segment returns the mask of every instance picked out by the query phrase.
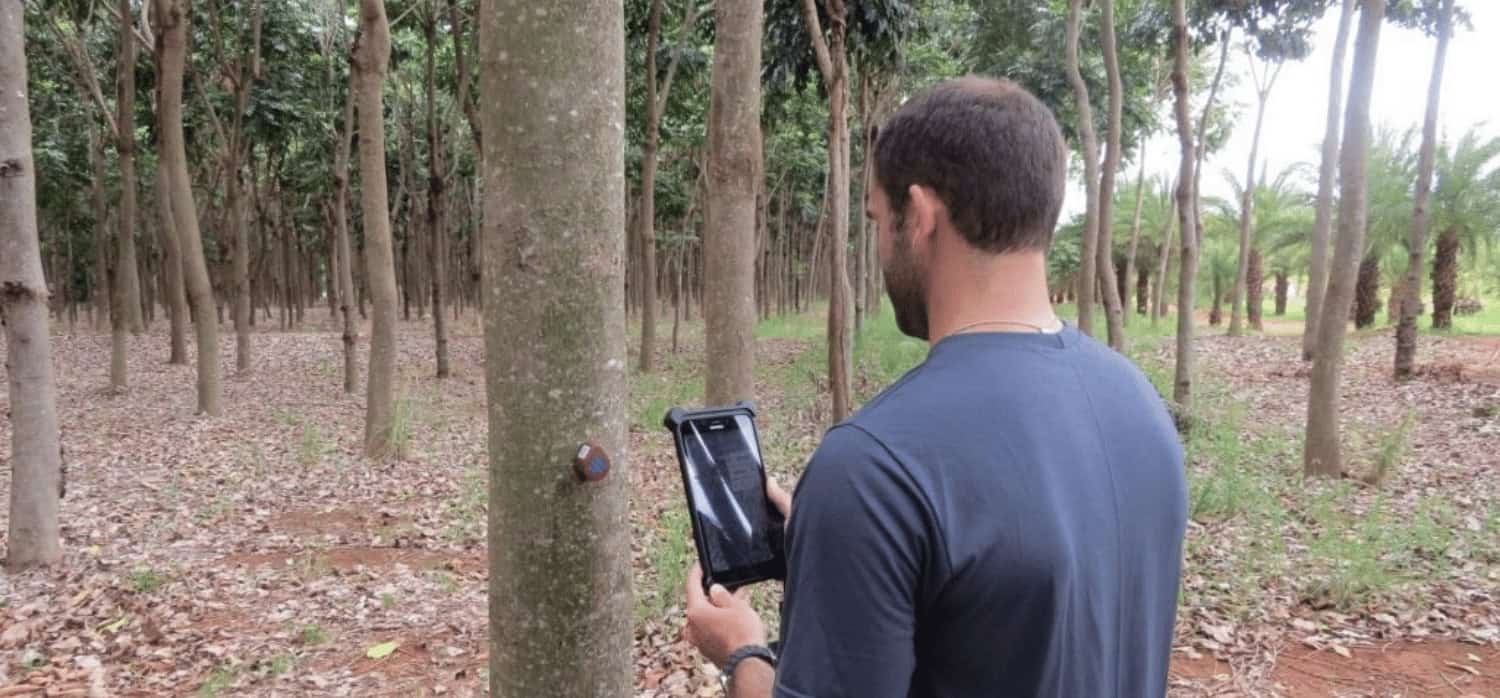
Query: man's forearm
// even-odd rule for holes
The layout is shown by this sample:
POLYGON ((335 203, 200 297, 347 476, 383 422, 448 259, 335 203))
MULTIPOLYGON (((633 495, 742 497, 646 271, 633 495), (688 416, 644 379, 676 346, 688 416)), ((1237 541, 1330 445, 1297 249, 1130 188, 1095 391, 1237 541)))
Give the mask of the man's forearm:
POLYGON ((729 698, 768 698, 772 696, 775 677, 774 669, 767 662, 756 659, 749 659, 742 662, 735 668, 730 685, 729 698))

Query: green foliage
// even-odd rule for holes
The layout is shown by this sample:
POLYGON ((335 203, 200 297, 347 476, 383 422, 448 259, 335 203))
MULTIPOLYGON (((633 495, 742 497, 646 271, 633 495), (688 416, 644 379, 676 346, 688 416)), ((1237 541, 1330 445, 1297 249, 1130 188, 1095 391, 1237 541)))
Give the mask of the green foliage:
POLYGON ((131 590, 138 594, 147 594, 155 591, 165 585, 168 580, 164 574, 148 566, 138 566, 130 573, 129 582, 131 590))
POLYGON ((303 626, 300 632, 300 640, 302 644, 307 647, 315 647, 326 643, 329 639, 329 634, 320 625, 314 624, 308 624, 303 626))
POLYGON ((638 595, 637 617, 660 616, 680 601, 688 570, 697 559, 690 522, 684 504, 676 503, 663 511, 657 527, 653 532, 649 545, 651 569, 655 571, 654 588, 642 590, 638 595))
POLYGON ((234 686, 237 673, 237 668, 230 664, 224 664, 215 669, 199 687, 196 694, 199 698, 215 698, 234 686))

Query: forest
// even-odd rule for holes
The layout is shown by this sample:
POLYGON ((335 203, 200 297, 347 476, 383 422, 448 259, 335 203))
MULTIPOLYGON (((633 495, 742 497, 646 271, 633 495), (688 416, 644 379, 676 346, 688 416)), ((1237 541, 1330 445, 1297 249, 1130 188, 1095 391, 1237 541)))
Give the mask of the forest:
MULTIPOLYGON (((1056 315, 1131 359, 1171 411, 1186 458, 1188 521, 1168 688, 1169 696, 1500 696, 1500 136, 1484 61, 1500 38, 1500 6, 1485 0, 47 0, 0 1, 0 347, 8 391, 0 396, 0 549, 0 696, 698 696, 721 695, 717 669, 683 639, 685 580, 697 557, 678 457, 661 421, 668 408, 754 401, 765 467, 790 491, 823 435, 925 359, 928 345, 899 331, 884 286, 876 225, 864 214, 879 126, 926 87, 973 73, 1014 80, 1053 110, 1070 150, 1066 201, 1046 265, 1056 315), (607 454, 591 477, 573 469, 586 450, 607 454)), ((764 583, 748 596, 775 629, 782 588, 764 583)))

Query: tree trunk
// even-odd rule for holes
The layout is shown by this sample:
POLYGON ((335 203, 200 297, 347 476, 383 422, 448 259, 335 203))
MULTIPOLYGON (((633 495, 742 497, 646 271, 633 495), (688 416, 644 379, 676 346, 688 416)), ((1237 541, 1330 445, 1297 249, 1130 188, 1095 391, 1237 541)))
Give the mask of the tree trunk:
POLYGON ((755 301, 754 272, 757 187, 761 178, 760 93, 762 3, 758 0, 716 3, 716 32, 708 131, 707 179, 708 191, 704 237, 705 275, 715 281, 706 290, 705 347, 706 402, 710 405, 726 405, 753 398, 755 301))
POLYGON ((1248 256, 1245 293, 1246 301, 1246 314, 1250 327, 1257 331, 1263 331, 1263 285, 1264 279, 1263 258, 1260 251, 1257 247, 1251 247, 1248 256))
POLYGON ((442 134, 436 116, 435 53, 437 38, 437 7, 434 1, 426 23, 427 52, 426 57, 426 111, 429 153, 429 198, 426 219, 430 242, 428 252, 435 348, 436 377, 441 379, 450 376, 447 321, 445 310, 447 274, 448 237, 446 212, 447 206, 442 134))
POLYGON ((1360 262, 1356 283, 1353 318, 1357 330, 1373 326, 1380 307, 1379 289, 1380 283, 1379 259, 1371 253, 1360 262))
POLYGON ((372 457, 382 457, 390 453, 394 421, 394 390, 396 345, 396 311, 397 295, 387 192, 382 88, 390 52, 390 35, 383 0, 360 0, 360 23, 352 60, 352 74, 356 80, 362 209, 365 237, 366 270, 373 306, 367 388, 365 454, 372 457))
POLYGON ((59 520, 59 502, 62 488, 61 453, 48 328, 47 291, 41 260, 36 214, 36 181, 31 148, 31 125, 27 98, 28 78, 25 50, 24 11, 21 2, 0 4, 0 322, 7 342, 6 367, 12 442, 7 567, 13 571, 62 561, 59 520))
POLYGON ((482 12, 481 80, 484 129, 506 137, 487 139, 483 159, 486 184, 486 296, 520 301, 485 305, 486 381, 489 410, 489 693, 498 698, 540 696, 627 696, 632 689, 632 601, 627 487, 630 481, 623 407, 627 392, 622 258, 624 253, 624 26, 622 1, 566 0, 550 3, 548 16, 517 21, 537 7, 531 0, 486 0, 482 12), (579 483, 570 465, 585 441, 612 458, 614 468, 601 482, 579 483))
POLYGON ((245 219, 243 187, 241 180, 243 160, 249 155, 243 121, 248 104, 250 86, 258 78, 262 7, 259 0, 254 1, 252 13, 252 34, 250 48, 250 68, 247 72, 242 59, 236 59, 232 72, 235 106, 225 159, 226 193, 226 214, 230 222, 229 231, 233 247, 233 289, 232 310, 236 341, 236 370, 241 373, 250 372, 252 363, 251 324, 252 305, 249 268, 249 238, 245 219))
POLYGON ((1220 275, 1216 273, 1211 273, 1212 295, 1211 307, 1208 320, 1211 326, 1216 326, 1222 323, 1222 309, 1221 307, 1223 295, 1222 286, 1222 279, 1220 275))
POLYGON ((847 257, 850 182, 849 175, 849 138, 846 118, 848 65, 845 43, 846 29, 844 0, 827 0, 826 4, 831 23, 828 40, 824 40, 814 0, 803 0, 803 15, 829 98, 829 143, 828 214, 831 236, 829 243, 830 296, 827 331, 829 376, 832 408, 831 421, 836 424, 844 420, 851 411, 850 378, 852 357, 851 353, 850 298, 847 257))
POLYGON ((351 394, 356 391, 359 371, 357 354, 358 322, 354 316, 354 306, 357 302, 353 279, 354 258, 352 252, 348 227, 348 174, 354 111, 358 88, 351 52, 349 91, 346 95, 341 128, 335 132, 334 191, 333 217, 335 233, 336 282, 339 314, 342 320, 341 337, 344 361, 344 391, 351 394))
MULTIPOLYGON (((1088 91, 1079 69, 1078 48, 1083 0, 1069 0, 1066 30, 1066 70, 1072 85, 1078 112, 1078 127, 1081 143, 1081 153, 1084 164, 1085 200, 1085 220, 1082 235, 1079 297, 1077 325, 1080 331, 1093 335, 1093 316, 1096 282, 1101 275, 1098 239, 1101 222, 1100 210, 1098 149, 1088 91)), ((1113 289, 1112 272, 1106 287, 1113 289)), ((1102 266, 1113 269, 1106 261, 1102 266)))
POLYGON ((1125 351, 1126 339, 1123 329, 1129 273, 1128 269, 1117 270, 1114 260, 1112 240, 1113 232, 1113 217, 1112 210, 1116 175, 1121 157, 1120 150, 1122 107, 1122 88, 1117 59, 1114 19, 1114 0, 1100 0, 1102 47, 1108 82, 1108 121, 1104 159, 1098 191, 1098 220, 1097 237, 1099 280, 1105 306, 1108 341, 1110 346, 1121 352, 1125 351))
MULTIPOLYGON (((170 179, 166 165, 167 159, 163 139, 158 138, 157 145, 158 163, 156 188, 160 243, 163 251, 162 262, 163 285, 169 320, 169 365, 183 365, 187 364, 186 347, 186 328, 188 320, 187 300, 184 287, 182 254, 171 205, 170 179)), ((160 72, 158 67, 157 79, 160 85, 160 72)))
POLYGON ((1284 270, 1277 270, 1275 273, 1275 315, 1279 317, 1286 314, 1289 286, 1289 280, 1288 273, 1284 270))
POLYGON ((1194 181, 1192 183, 1194 218, 1199 224, 1194 232, 1195 248, 1201 252, 1204 226, 1200 223, 1203 219, 1200 194, 1201 188, 1201 178, 1207 151, 1207 134, 1208 122, 1220 88, 1227 61, 1232 31, 1232 26, 1220 39, 1220 54, 1217 68, 1197 124, 1196 136, 1194 181))
POLYGON ((1444 0, 1439 19, 1437 43, 1430 81, 1414 202, 1414 209, 1410 237, 1408 265, 1400 298, 1394 364, 1394 376, 1398 381, 1412 376, 1417 339, 1417 320, 1420 310, 1420 297, 1427 230, 1427 206, 1431 190, 1435 156, 1438 111, 1448 42, 1451 35, 1455 0, 1444 0))
POLYGON ((1460 242, 1456 229, 1448 227, 1437 237, 1433 268, 1433 304, 1432 325, 1434 329, 1451 329, 1453 309, 1456 301, 1458 258, 1460 242))
POLYGON ((220 416, 219 335, 213 287, 210 280, 189 174, 183 133, 182 84, 189 32, 190 0, 155 0, 157 11, 157 56, 163 67, 159 119, 172 195, 171 206, 180 242, 188 299, 195 317, 197 360, 197 411, 210 416, 220 416))
MULTIPOLYGON (((1243 333, 1242 310, 1248 310, 1244 315, 1250 315, 1252 327, 1259 329, 1260 308, 1246 308, 1246 300, 1250 296, 1249 285, 1253 282, 1250 276, 1251 256, 1258 256, 1253 237, 1254 195, 1257 185, 1254 171, 1267 101, 1280 68, 1280 64, 1272 71, 1268 61, 1263 70, 1271 71, 1266 76, 1255 73, 1255 57, 1249 56, 1252 76, 1255 80, 1258 100, 1257 114, 1241 202, 1239 229, 1239 251, 1237 273, 1234 284, 1230 313, 1229 336, 1239 336, 1243 333)), ((1256 300, 1261 297, 1258 288, 1253 294, 1256 300)))
MULTIPOLYGON (((854 310, 854 330, 856 335, 862 331, 865 319, 867 302, 866 281, 868 259, 865 253, 868 217, 860 214, 857 218, 859 222, 854 241, 855 258, 854 262, 855 270, 852 283, 854 310)), ((859 116, 862 126, 861 133, 866 132, 873 121, 869 96, 869 78, 867 65, 859 74, 859 116)), ((867 195, 869 164, 872 155, 867 148, 861 151, 862 157, 862 170, 861 191, 867 195)))
POLYGON ((1133 272, 1136 277, 1135 300, 1135 312, 1140 315, 1147 315, 1148 305, 1147 301, 1150 287, 1150 267, 1142 267, 1133 272))
MULTIPOLYGON (((134 110, 135 96, 135 43, 131 23, 131 0, 119 0, 117 7, 120 13, 117 58, 116 142, 120 172, 120 200, 115 270, 116 278, 115 290, 120 297, 115 303, 116 309, 123 313, 122 328, 136 335, 144 332, 141 285, 134 237, 137 220, 137 187, 136 183, 134 110)), ((124 341, 122 337, 115 340, 123 349, 124 341)))
POLYGON ((1339 391, 1346 318, 1353 299, 1366 230, 1367 153, 1370 137, 1370 105, 1380 30, 1386 9, 1385 0, 1361 0, 1360 23, 1356 43, 1340 160, 1339 182, 1340 186, 1338 232, 1321 317, 1317 349, 1313 362, 1304 455, 1305 475, 1338 477, 1343 471, 1339 434, 1339 391))
POLYGON ((103 138, 95 130, 91 130, 89 139, 92 168, 90 192, 92 201, 95 261, 94 306, 100 310, 95 320, 107 315, 110 323, 111 347, 109 370, 109 391, 114 394, 122 393, 128 386, 124 313, 117 273, 118 255, 111 252, 108 242, 109 213, 105 186, 106 164, 103 138))
POLYGON ((1316 353, 1321 315, 1328 278, 1328 251, 1330 232, 1332 227, 1333 195, 1339 151, 1341 105, 1343 94, 1344 61, 1348 37, 1357 0, 1343 0, 1330 69, 1330 81, 1324 138, 1321 148, 1319 183, 1310 248, 1306 316, 1302 343, 1304 360, 1311 361, 1316 353))
MULTIPOLYGON (((1135 276, 1137 272, 1137 256, 1145 187, 1145 153, 1143 148, 1138 155, 1140 159, 1137 181, 1137 195, 1134 210, 1130 241, 1126 259, 1126 269, 1125 276, 1127 280, 1135 276)), ((1143 267, 1140 274, 1135 303, 1137 313, 1144 315, 1147 309, 1149 267, 1143 267)), ((1130 303, 1128 297, 1121 299, 1127 307, 1122 317, 1122 324, 1128 325, 1129 317, 1128 307, 1130 303)))
POLYGON ((1195 149, 1189 111, 1188 55, 1190 51, 1190 37, 1186 20, 1185 0, 1173 0, 1173 70, 1171 76, 1175 101, 1174 106, 1181 154, 1176 195, 1177 211, 1181 234, 1180 272, 1178 294, 1178 318, 1173 399, 1182 414, 1190 414, 1193 370, 1194 281, 1197 263, 1197 235, 1191 233, 1197 229, 1197 217, 1195 183, 1195 149))
POLYGON ((1174 193, 1169 206, 1169 214, 1164 224, 1161 236, 1162 240, 1157 263, 1157 281, 1153 295, 1151 317, 1153 323, 1158 319, 1165 316, 1166 290, 1171 253, 1173 232, 1176 228, 1173 224, 1177 216, 1177 200, 1174 193))

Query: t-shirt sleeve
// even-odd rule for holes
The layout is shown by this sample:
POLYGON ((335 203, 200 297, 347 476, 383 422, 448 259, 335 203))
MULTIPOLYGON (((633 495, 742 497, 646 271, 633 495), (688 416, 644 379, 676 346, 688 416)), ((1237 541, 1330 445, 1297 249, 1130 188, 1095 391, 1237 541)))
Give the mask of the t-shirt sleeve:
POLYGON ((909 475, 877 440, 857 427, 845 424, 830 431, 813 457, 796 489, 788 533, 788 574, 782 618, 782 649, 774 691, 777 698, 890 697, 907 696, 915 663, 914 639, 919 582, 931 548, 927 513, 917 487, 909 475))

